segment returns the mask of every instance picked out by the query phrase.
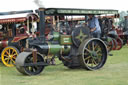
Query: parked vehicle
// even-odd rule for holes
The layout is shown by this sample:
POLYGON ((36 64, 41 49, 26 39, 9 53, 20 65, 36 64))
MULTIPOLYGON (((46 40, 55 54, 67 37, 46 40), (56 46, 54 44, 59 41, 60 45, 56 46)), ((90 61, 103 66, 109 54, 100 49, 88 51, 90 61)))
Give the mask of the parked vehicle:
POLYGON ((20 11, 4 12, 0 13, 0 46, 1 58, 0 58, 2 62, 5 66, 11 67, 14 66, 16 57, 19 53, 23 51, 24 47, 25 49, 27 45, 27 43, 26 39, 29 37, 33 37, 35 33, 34 30, 35 28, 33 27, 33 23, 37 23, 37 22, 39 19, 38 15, 34 14, 32 10, 28 10, 24 11, 20 11))

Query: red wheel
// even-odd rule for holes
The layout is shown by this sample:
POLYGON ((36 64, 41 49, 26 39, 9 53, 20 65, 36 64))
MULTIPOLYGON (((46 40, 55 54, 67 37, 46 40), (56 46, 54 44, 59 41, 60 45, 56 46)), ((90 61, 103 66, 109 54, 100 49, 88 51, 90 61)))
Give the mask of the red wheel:
POLYGON ((117 43, 116 39, 112 38, 114 44, 112 50, 116 50, 117 47, 117 43))
POLYGON ((117 46, 116 50, 120 50, 122 48, 123 44, 123 40, 119 37, 115 40, 117 41, 117 46))
POLYGON ((128 39, 127 41, 127 46, 128 44, 128 39))

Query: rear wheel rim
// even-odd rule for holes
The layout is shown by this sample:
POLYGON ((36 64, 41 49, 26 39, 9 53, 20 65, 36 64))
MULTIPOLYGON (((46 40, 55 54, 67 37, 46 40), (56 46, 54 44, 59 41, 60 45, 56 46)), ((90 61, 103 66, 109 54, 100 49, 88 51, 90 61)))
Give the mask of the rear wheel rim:
POLYGON ((103 51, 107 48, 105 48, 103 43, 101 41, 97 40, 93 40, 89 42, 85 45, 84 46, 82 56, 84 64, 85 67, 89 70, 95 70, 100 68, 105 64, 107 57, 106 51, 103 51))

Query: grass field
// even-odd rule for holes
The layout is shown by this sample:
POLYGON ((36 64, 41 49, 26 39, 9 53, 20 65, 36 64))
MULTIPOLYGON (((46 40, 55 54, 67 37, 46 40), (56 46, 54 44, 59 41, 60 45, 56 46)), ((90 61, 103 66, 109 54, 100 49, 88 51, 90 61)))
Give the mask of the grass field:
POLYGON ((10 68, 3 66, 4 65, 0 64, 0 85, 128 85, 128 47, 124 46, 121 50, 112 52, 113 56, 108 56, 108 57, 107 61, 105 65, 102 69, 95 71, 89 71, 82 69, 69 69, 65 67, 61 64, 62 65, 52 66, 46 67, 44 71, 39 75, 35 76, 25 76, 21 74, 13 67, 14 68, 10 68))

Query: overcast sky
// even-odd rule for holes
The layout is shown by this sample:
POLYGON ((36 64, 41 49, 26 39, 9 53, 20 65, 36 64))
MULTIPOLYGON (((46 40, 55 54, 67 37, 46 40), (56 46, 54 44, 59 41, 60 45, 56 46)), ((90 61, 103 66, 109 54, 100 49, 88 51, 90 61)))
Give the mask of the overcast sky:
MULTIPOLYGON (((42 5, 47 8, 50 7, 51 7, 58 8, 56 7, 65 8, 78 8, 93 9, 111 9, 124 10, 128 10, 128 0, 39 0, 41 7, 42 5)), ((36 9, 39 7, 33 2, 36 0, 1 0, 0 5, 0 12, 7 11, 25 10, 32 9, 36 9)))

